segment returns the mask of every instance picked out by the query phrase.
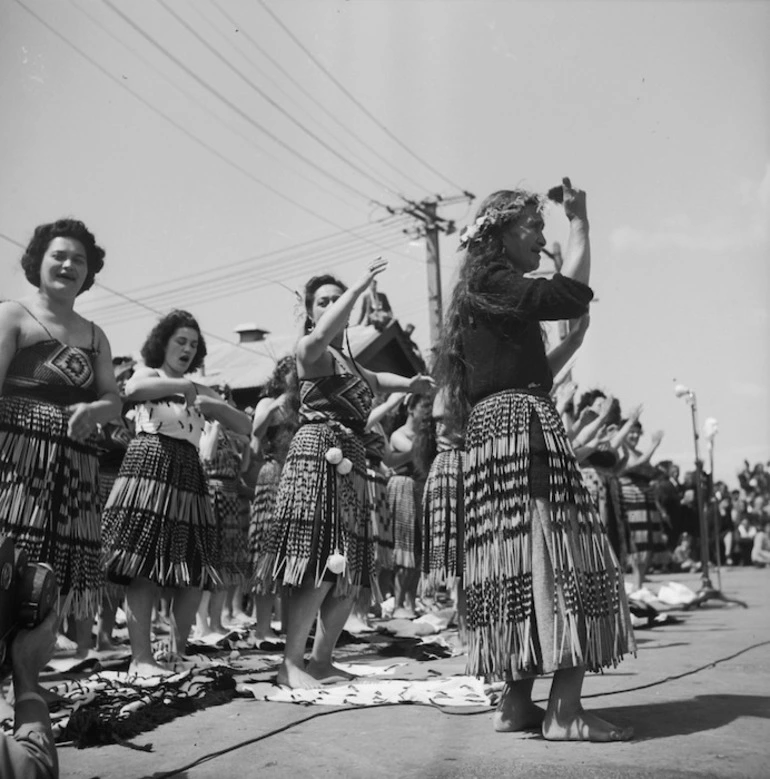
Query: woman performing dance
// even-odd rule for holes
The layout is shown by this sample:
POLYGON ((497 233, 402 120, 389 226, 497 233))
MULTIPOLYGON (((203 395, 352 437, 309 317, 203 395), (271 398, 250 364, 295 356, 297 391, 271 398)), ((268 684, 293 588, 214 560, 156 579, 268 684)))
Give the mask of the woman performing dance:
MULTIPOLYGON (((249 532, 249 544, 252 566, 255 571, 260 557, 265 551, 273 517, 280 478, 291 440, 297 427, 297 416, 299 403, 295 356, 289 355, 278 361, 271 377, 264 389, 264 397, 258 401, 254 414, 252 428, 252 455, 261 461, 251 505, 249 532)), ((258 579, 253 583, 254 593, 254 617, 256 621, 255 636, 258 643, 273 638, 271 625, 273 610, 276 599, 271 582, 267 587, 258 579)))
POLYGON ((149 334, 142 349, 143 367, 138 368, 126 385, 126 398, 135 402, 135 438, 131 441, 104 511, 103 527, 108 578, 126 585, 127 622, 132 651, 130 672, 144 677, 169 672, 154 659, 151 644, 151 611, 160 586, 173 589, 173 652, 182 656, 204 587, 220 586, 216 527, 198 447, 206 418, 247 436, 250 431, 250 418, 221 399, 214 391, 185 377, 201 365, 207 350, 197 322, 189 312, 175 310, 160 320, 149 334))
POLYGON ((366 498, 364 446, 362 437, 374 392, 421 391, 433 384, 429 378, 418 376, 411 379, 388 373, 374 373, 358 366, 342 349, 344 332, 354 304, 376 276, 386 269, 387 261, 377 259, 350 290, 332 276, 313 277, 305 287, 305 334, 298 340, 296 354, 300 393, 299 427, 291 443, 282 474, 267 550, 260 561, 258 573, 267 586, 273 578, 286 585, 287 631, 285 656, 277 677, 278 683, 301 688, 318 687, 325 678, 347 676, 332 665, 332 652, 362 586, 368 586, 373 572, 372 549, 369 536, 369 511, 366 498), (318 620, 312 652, 307 667, 304 660, 305 644, 317 614, 318 620))
POLYGON ((52 565, 66 608, 61 616, 75 617, 79 658, 85 656, 91 647, 91 625, 101 600, 103 583, 97 451, 94 438, 98 427, 119 416, 121 408, 108 340, 101 329, 74 311, 75 298, 93 285, 96 274, 102 269, 104 252, 82 222, 66 219, 37 227, 21 261, 26 277, 38 292, 20 301, 0 303, 0 534, 9 536, 34 560, 52 565))
POLYGON ((447 410, 459 430, 467 418, 465 481, 465 581, 468 614, 469 673, 507 682, 495 719, 495 729, 505 731, 539 728, 547 740, 627 740, 632 734, 582 709, 581 692, 585 671, 616 665, 634 646, 622 575, 583 483, 562 423, 549 396, 553 378, 581 343, 592 293, 589 287, 590 255, 585 194, 564 178, 560 191, 571 230, 562 271, 550 280, 527 278, 524 274, 537 270, 544 245, 541 197, 523 190, 499 191, 485 199, 472 226, 461 235, 465 251, 438 354, 439 383, 446 388, 447 410), (540 322, 582 318, 584 323, 569 341, 546 356, 540 322), (534 706, 531 696, 535 676, 554 672, 547 711, 534 706))

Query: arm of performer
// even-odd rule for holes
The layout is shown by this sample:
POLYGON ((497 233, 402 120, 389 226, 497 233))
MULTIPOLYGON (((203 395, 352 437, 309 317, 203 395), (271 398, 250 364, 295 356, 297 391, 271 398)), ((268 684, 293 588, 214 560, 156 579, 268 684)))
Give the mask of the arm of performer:
POLYGON ((287 395, 285 393, 275 398, 269 397, 262 398, 257 404, 254 414, 251 431, 251 436, 260 439, 266 434, 268 428, 272 425, 276 413, 280 410, 286 399, 287 395))
POLYGON ((7 371, 15 354, 18 349, 20 333, 20 314, 21 310, 19 306, 9 305, 10 301, 0 302, 0 395, 4 384, 7 371))
POLYGON ((624 424, 610 440, 610 446, 614 449, 618 449, 622 445, 631 429, 638 421, 643 407, 640 405, 631 410, 628 418, 624 424))
POLYGON ((595 419, 584 426, 576 436, 574 442, 575 446, 581 446, 586 445, 595 438, 600 429, 605 425, 612 408, 613 396, 608 396, 602 402, 600 410, 595 419))
POLYGON ((379 405, 373 408, 369 414, 367 421, 366 430, 368 432, 372 430, 376 424, 380 422, 385 416, 402 402, 407 395, 404 393, 394 393, 389 395, 387 399, 379 405))
POLYGON ((97 353, 94 368, 98 399, 90 403, 79 403, 70 407, 71 414, 68 423, 68 436, 77 441, 82 441, 89 437, 96 429, 97 425, 102 425, 121 416, 122 403, 114 373, 110 343, 101 328, 96 327, 97 353))
POLYGON ((174 395, 184 395, 189 403, 193 402, 200 388, 190 379, 185 377, 171 378, 160 375, 157 369, 139 367, 125 385, 125 396, 127 400, 134 402, 150 401, 174 395))
POLYGON ((297 356, 299 364, 305 369, 311 367, 321 359, 332 342, 345 328, 356 301, 366 291, 373 279, 387 268, 387 260, 378 258, 371 262, 367 271, 333 303, 329 306, 320 318, 311 332, 303 336, 297 344, 297 356))
POLYGON ((374 393, 385 394, 396 392, 418 394, 423 394, 428 392, 436 385, 432 377, 422 374, 418 374, 412 377, 407 377, 387 372, 374 372, 359 366, 359 370, 366 380, 374 393))
POLYGON ((629 452, 629 458, 624 470, 628 471, 638 467, 649 463, 653 455, 660 445, 663 438, 663 431, 657 431, 652 434, 650 446, 639 457, 635 456, 633 452, 629 452))
POLYGON ((570 328, 567 336, 556 346, 549 351, 547 357, 552 374, 557 375, 581 346, 590 323, 590 315, 586 314, 583 316, 570 322, 570 328))
POLYGON ((569 178, 563 178, 564 206, 565 213, 570 223, 570 231, 561 271, 562 275, 585 284, 589 284, 591 264, 591 257, 587 211, 586 195, 585 191, 573 188, 569 178))
POLYGON ((20 631, 12 644, 12 661, 15 702, 14 707, 15 714, 14 733, 13 738, 0 734, 0 775, 5 779, 56 779, 59 775, 58 758, 47 704, 40 696, 38 682, 40 672, 53 654, 56 642, 57 614, 53 610, 36 629, 20 631))
POLYGON ((197 393, 193 403, 203 416, 212 421, 216 421, 239 435, 248 436, 251 432, 252 421, 248 415, 220 397, 216 391, 204 385, 196 385, 197 393))

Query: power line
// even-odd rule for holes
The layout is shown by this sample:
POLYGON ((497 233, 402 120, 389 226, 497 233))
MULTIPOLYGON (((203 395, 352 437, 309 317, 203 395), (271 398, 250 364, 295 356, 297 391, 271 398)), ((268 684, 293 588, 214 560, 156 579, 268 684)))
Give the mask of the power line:
POLYGON ((409 176, 375 148, 363 140, 343 122, 296 79, 271 55, 231 16, 214 0, 210 0, 211 4, 235 27, 237 32, 249 41, 260 53, 266 59, 306 97, 337 125, 376 157, 394 170, 408 182, 419 190, 429 191, 427 188, 409 176))
MULTIPOLYGON (((186 281, 213 273, 218 275, 227 269, 235 269, 262 260, 275 260, 277 256, 289 252, 303 250, 344 235, 350 235, 352 231, 362 231, 373 225, 377 226, 400 221, 400 216, 390 216, 375 222, 366 223, 349 229, 274 250, 240 260, 228 263, 214 270, 208 269, 185 274, 181 276, 173 277, 132 288, 127 290, 127 294, 138 294, 149 289, 160 292, 160 287, 167 285, 176 285, 181 281, 186 281)), ((360 240, 357 234, 353 234, 355 238, 360 240)), ((206 283, 204 279, 199 283, 206 283)))
POLYGON ((293 124, 342 162, 347 165, 363 177, 368 179, 378 187, 382 187, 391 194, 399 197, 398 193, 383 186, 381 180, 371 175, 355 164, 299 121, 282 106, 251 80, 242 73, 225 57, 202 36, 185 20, 178 14, 163 0, 158 0, 159 4, 174 18, 210 52, 239 78, 276 110, 284 116, 293 124))
MULTIPOLYGON (((281 283, 279 279, 269 277, 263 274, 250 279, 247 283, 239 278, 213 292, 210 287, 198 286, 188 293, 188 297, 176 296, 176 305, 183 304, 187 306, 206 304, 221 298, 245 293, 260 289, 274 283, 281 283)), ((338 253, 329 256, 328 260, 333 261, 335 265, 341 265, 360 260, 361 254, 360 249, 351 247, 342 254, 338 253)), ((316 270, 318 266, 318 258, 309 260, 295 260, 287 270, 293 275, 316 270)), ((129 312, 120 311, 111 319, 107 314, 107 321, 113 325, 130 319, 129 312)), ((403 241, 402 237, 394 237, 389 244, 384 245, 386 250, 397 247, 403 241)), ((163 305, 162 301, 152 300, 153 305, 163 305)), ((284 266, 281 271, 288 272, 284 266)))
POLYGON ((281 192, 269 184, 263 181, 224 155, 218 150, 193 134, 184 126, 153 105, 123 81, 112 74, 95 60, 76 46, 56 29, 28 7, 20 0, 13 0, 54 35, 110 80, 126 91, 146 107, 182 133, 192 141, 205 149, 227 165, 237 171, 283 200, 290 203, 301 210, 325 223, 338 228, 341 226, 281 192))
POLYGON ((268 6, 263 0, 258 0, 263 9, 286 34, 337 87, 372 121, 392 140, 412 157, 448 184, 461 192, 465 192, 465 190, 452 181, 431 165, 416 154, 397 137, 352 94, 307 48, 268 6))
POLYGON ((377 201, 355 186, 337 177, 291 146, 244 111, 203 79, 178 58, 158 42, 109 0, 103 0, 106 7, 108 7, 139 35, 158 50, 175 64, 200 86, 248 123, 286 150, 342 187, 349 190, 368 202, 376 203, 377 201))
MULTIPOLYGON (((255 149, 274 160, 279 161, 277 157, 256 141, 252 136, 248 135, 225 121, 223 117, 200 100, 192 95, 187 89, 175 83, 163 73, 145 57, 135 51, 110 30, 88 10, 82 7, 74 0, 69 0, 75 9, 85 16, 104 34, 113 40, 160 77, 175 90, 201 109, 219 124, 239 137, 255 149)), ((280 160, 280 164, 289 165, 296 174, 327 194, 335 198, 349 207, 360 208, 358 202, 346 199, 338 192, 326 187, 323 183, 315 179, 291 161, 280 160)))
MULTIPOLYGON (((247 281, 256 277, 261 278, 265 271, 270 270, 285 273, 287 268, 298 263, 305 264, 309 262, 315 264, 344 252, 355 251, 360 255, 362 251, 359 239, 347 239, 344 243, 318 248, 312 245, 293 253, 288 249, 281 252, 286 256, 276 257, 274 252, 271 257, 266 257, 256 264, 236 274, 227 271, 227 265, 217 271, 213 278, 195 280, 181 285, 180 281, 187 281, 194 275, 211 274, 210 270, 200 272, 174 280, 166 281, 163 285, 167 289, 159 289, 153 284, 127 291, 132 295, 141 295, 145 301, 159 302, 163 300, 172 300, 191 290, 204 289, 210 292, 224 288, 238 289, 247 281), (148 294, 142 294, 144 290, 150 290, 148 294)), ((389 228, 380 228, 381 234, 375 234, 379 241, 394 239, 393 231, 397 226, 389 228)), ((114 306, 98 306, 90 311, 95 314, 103 309, 112 313, 114 306)), ((399 240, 403 240, 399 230, 399 240)))

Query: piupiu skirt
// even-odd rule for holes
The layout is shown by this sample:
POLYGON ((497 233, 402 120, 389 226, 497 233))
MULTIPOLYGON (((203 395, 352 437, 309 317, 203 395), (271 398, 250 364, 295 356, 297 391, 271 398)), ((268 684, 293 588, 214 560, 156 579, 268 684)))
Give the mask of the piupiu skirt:
POLYGON ((256 575, 260 558, 267 550, 271 524, 273 519, 282 468, 281 463, 269 457, 260 467, 250 508, 249 538, 249 552, 251 561, 252 577, 251 586, 262 592, 264 588, 264 582, 256 575))
POLYGON ((249 565, 248 529, 241 521, 237 479, 208 476, 208 488, 217 529, 219 548, 219 558, 218 569, 225 587, 233 587, 243 585, 248 579, 249 565))
POLYGON ((465 493, 465 581, 469 637, 468 673, 497 680, 516 680, 580 665, 592 671, 615 665, 635 647, 621 571, 581 477, 560 418, 550 398, 544 394, 512 390, 494 394, 473 406, 466 434, 465 493))
POLYGON ((197 448, 189 442, 160 435, 140 433, 130 444, 104 510, 103 529, 108 578, 112 581, 126 584, 136 577, 144 577, 163 587, 202 587, 223 586, 218 569, 219 548, 217 528, 208 492, 208 486, 197 448))
POLYGON ((101 511, 97 451, 91 444, 77 442, 67 436, 69 413, 65 406, 21 396, 0 397, 0 534, 14 539, 17 548, 25 550, 30 561, 47 563, 55 570, 58 587, 68 609, 61 616, 71 615, 79 620, 94 616, 100 604, 104 580, 102 565, 101 511))
POLYGON ((387 492, 388 478, 381 463, 367 457, 366 468, 366 474, 368 498, 371 515, 371 528, 374 551, 374 560, 377 570, 388 570, 393 568, 394 552, 394 532, 393 523, 387 499, 387 492))
POLYGON ((309 576, 319 587, 322 581, 335 582, 335 594, 339 596, 358 596, 361 587, 369 587, 373 566, 373 553, 369 529, 370 515, 367 497, 364 444, 358 436, 341 425, 330 423, 308 423, 301 426, 293 437, 281 475, 275 509, 266 547, 260 556, 255 574, 267 591, 275 581, 290 586, 301 586, 309 576), (339 448, 352 463, 352 471, 341 475, 335 466, 325 459, 329 448, 339 448), (328 556, 336 551, 343 555, 346 562, 343 572, 338 575, 330 572, 327 566, 328 556))
POLYGON ((388 481, 387 490, 387 501, 390 514, 393 519, 394 535, 394 565, 398 567, 411 568, 420 568, 422 548, 422 502, 421 485, 413 477, 405 475, 392 475, 388 481))
POLYGON ((429 471, 423 494, 423 571, 428 585, 433 588, 448 584, 454 579, 462 576, 463 569, 464 517, 464 483, 463 474, 465 454, 462 450, 450 449, 437 453, 429 471))

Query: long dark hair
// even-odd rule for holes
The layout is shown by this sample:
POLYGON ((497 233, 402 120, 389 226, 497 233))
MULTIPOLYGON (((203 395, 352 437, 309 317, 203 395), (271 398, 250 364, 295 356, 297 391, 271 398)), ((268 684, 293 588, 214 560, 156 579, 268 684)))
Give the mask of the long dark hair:
POLYGON ((502 236, 505 229, 519 218, 523 211, 529 206, 542 207, 542 199, 539 195, 522 189, 495 191, 483 201, 475 217, 475 226, 484 217, 483 224, 477 228, 475 237, 468 242, 463 260, 458 271, 458 279, 453 291, 436 350, 435 372, 437 383, 446 388, 445 418, 454 429, 464 430, 471 409, 466 390, 466 360, 463 352, 462 337, 464 330, 473 323, 474 316, 508 316, 515 314, 505 297, 484 291, 483 281, 492 269, 510 265, 505 254, 502 236))

